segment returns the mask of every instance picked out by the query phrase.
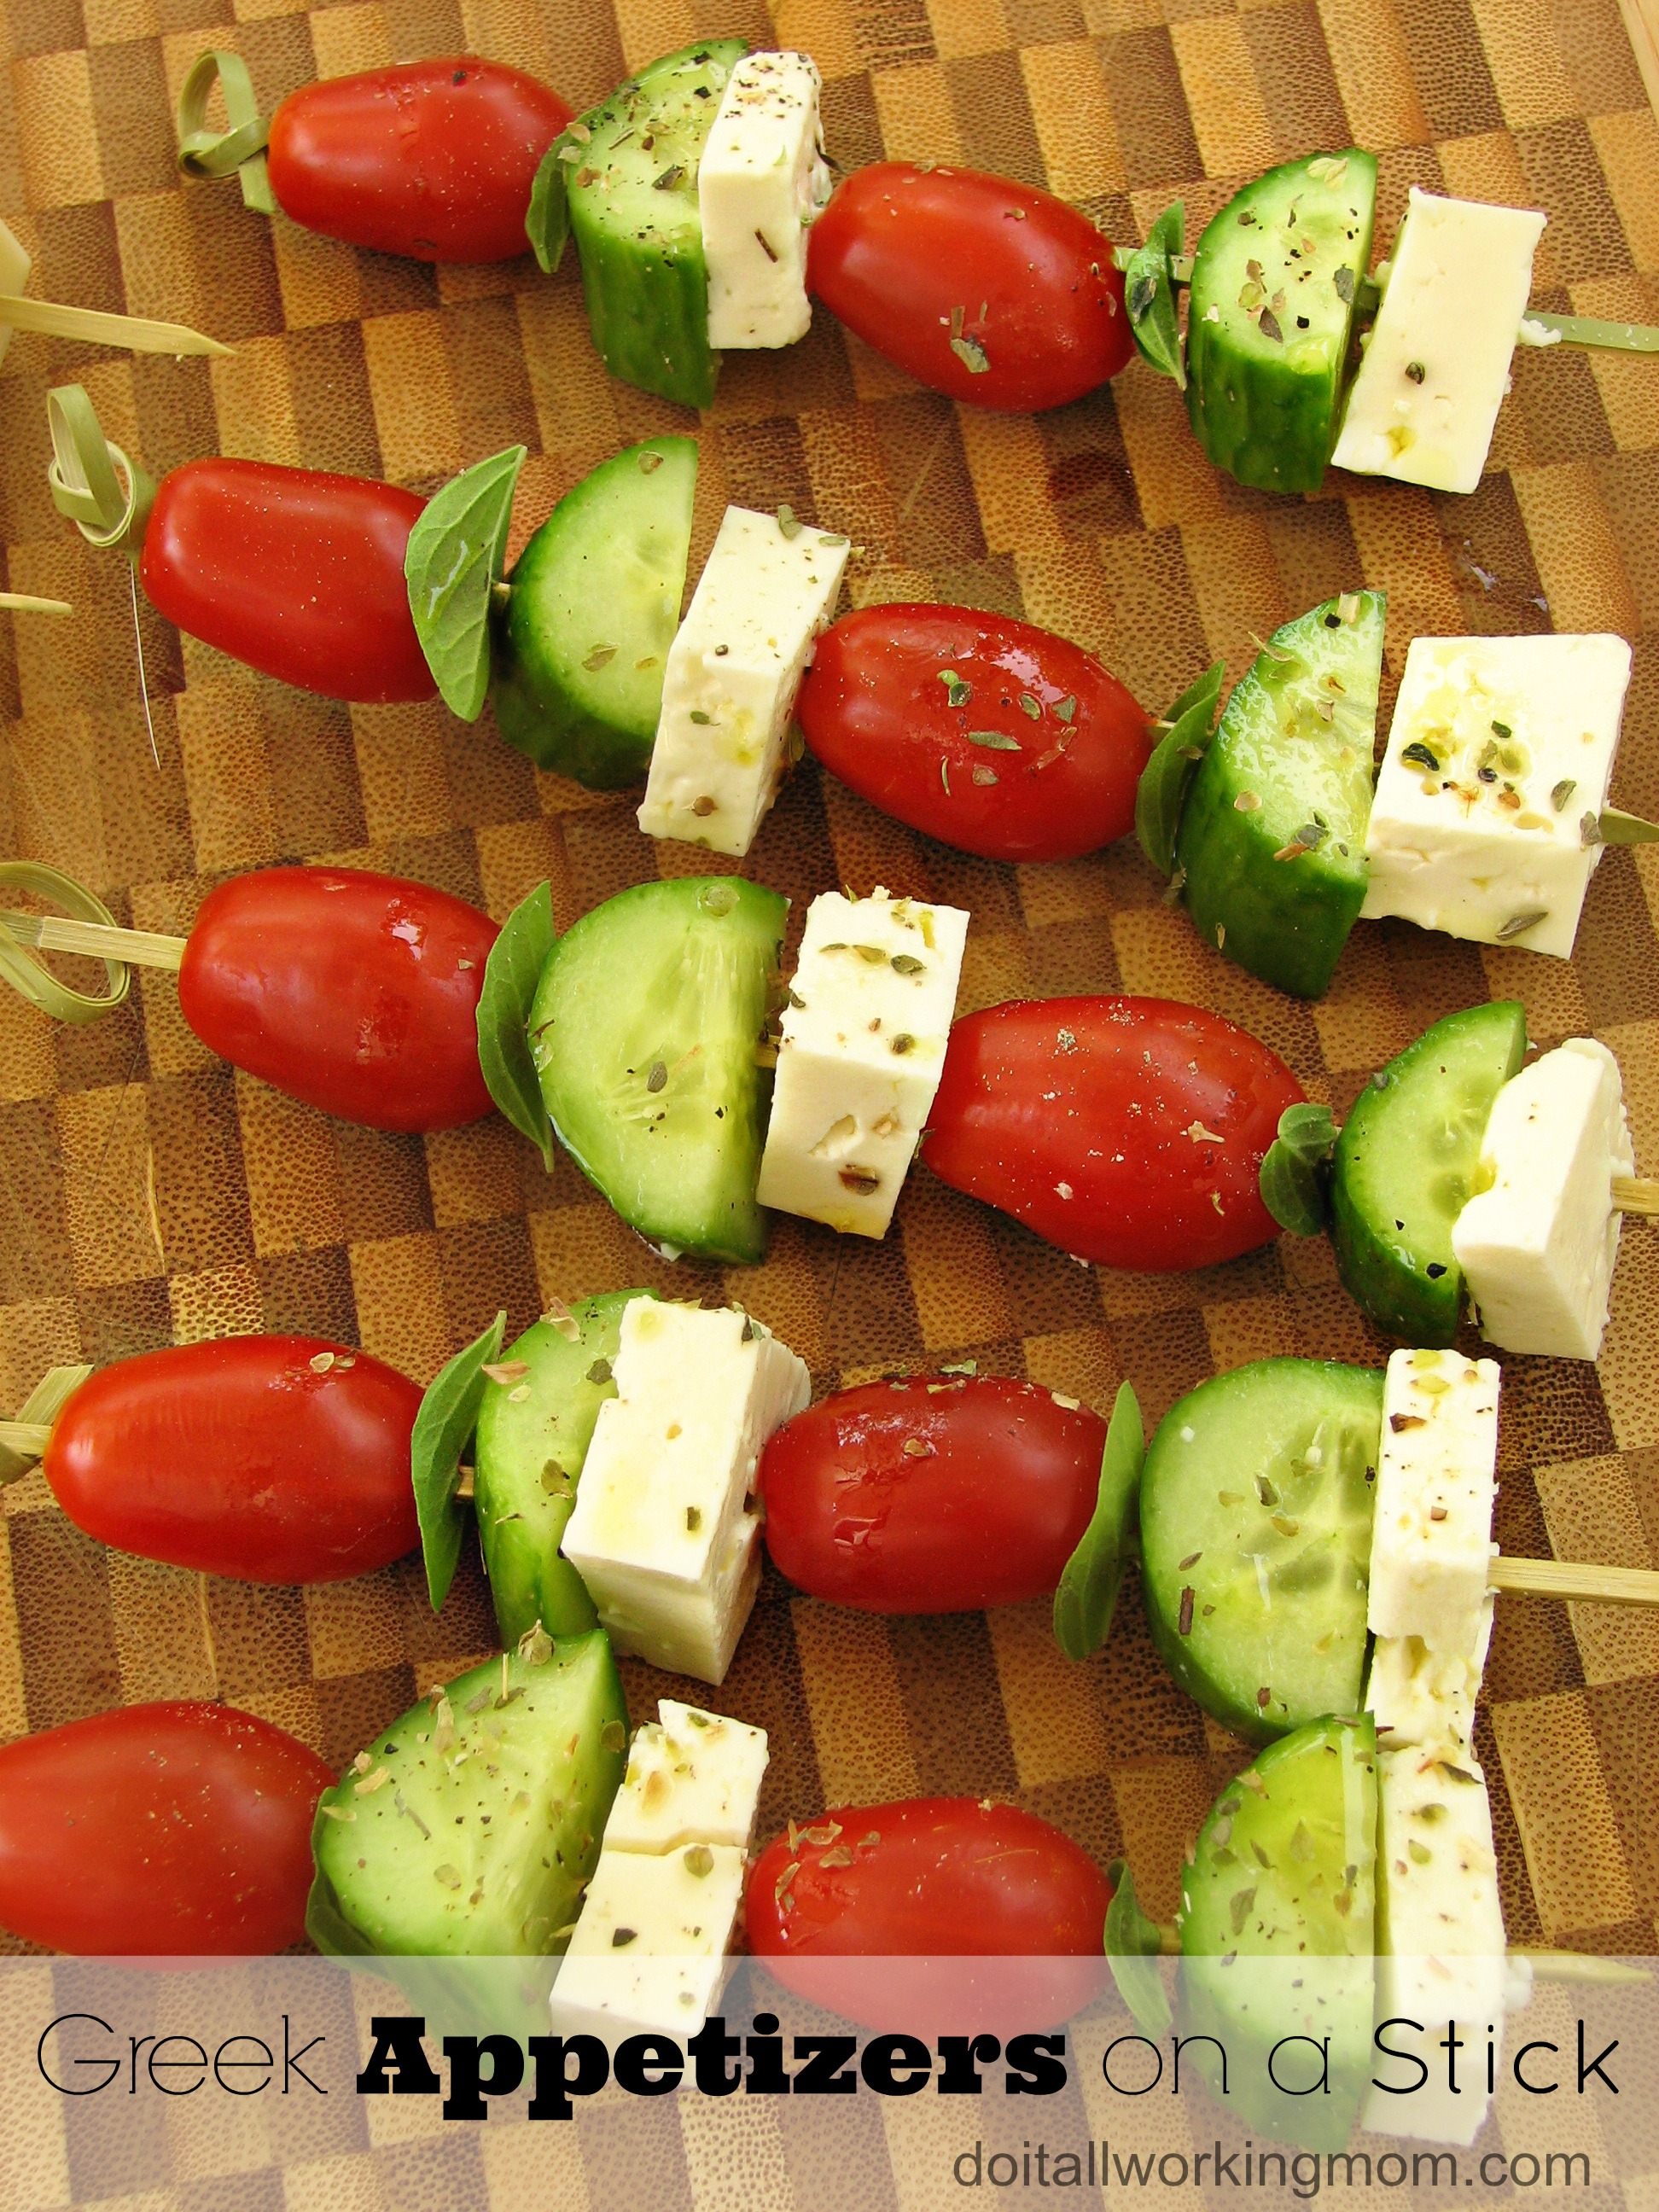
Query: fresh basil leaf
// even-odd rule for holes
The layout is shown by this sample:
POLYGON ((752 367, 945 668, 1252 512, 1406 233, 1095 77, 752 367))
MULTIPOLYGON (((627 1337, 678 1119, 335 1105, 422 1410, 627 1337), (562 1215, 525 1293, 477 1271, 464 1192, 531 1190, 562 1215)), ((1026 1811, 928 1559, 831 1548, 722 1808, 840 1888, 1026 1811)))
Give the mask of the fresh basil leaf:
POLYGON ((1143 770, 1137 790, 1135 825, 1138 840, 1151 863, 1167 877, 1174 870, 1176 838, 1187 792, 1199 762, 1213 733, 1225 664, 1218 660, 1170 708, 1165 732, 1143 770))
POLYGON ((488 957, 476 1016, 480 1068, 491 1097, 504 1116, 539 1148, 550 1174, 556 1161, 550 1125, 528 1042, 527 1024, 534 994, 556 939, 550 883, 543 882, 509 914, 488 957))
POLYGON ((1172 378, 1184 392, 1187 377, 1178 316, 1173 257, 1181 253, 1184 240, 1184 206, 1179 201, 1164 210, 1152 224, 1145 244, 1131 255, 1124 268, 1126 302, 1132 336, 1141 356, 1158 374, 1172 378))
POLYGON ((1303 1237, 1320 1234, 1329 1223, 1331 1165, 1339 1132, 1329 1106, 1314 1102, 1301 1102, 1286 1109, 1280 1117, 1275 1140, 1265 1154, 1259 1174, 1259 1188, 1263 1202, 1281 1228, 1303 1237))
POLYGON ((567 179, 571 154, 580 152, 575 143, 562 133, 545 154, 533 180, 525 224, 526 235, 542 271, 550 274, 557 270, 571 232, 567 179))
POLYGON ((434 1613, 442 1608, 458 1565, 468 1515, 458 1494, 461 1456, 475 1429, 486 1382, 483 1368, 500 1356, 507 1316, 502 1310, 483 1333, 447 1363, 427 1390, 415 1419, 410 1444, 411 1474, 430 1602, 434 1613))
POLYGON ((1597 818, 1600 842, 1608 846, 1633 845, 1659 841, 1659 824, 1616 810, 1603 809, 1597 818))
POLYGON ((428 502, 410 532, 404 566, 410 611, 422 649, 445 702, 465 721, 477 720, 487 695, 490 666, 489 623, 492 592, 503 563, 514 493, 527 449, 521 444, 481 461, 444 486, 428 502))
POLYGON ((1104 1924, 1104 1949, 1120 1996, 1144 2033, 1156 2040, 1170 2028, 1172 2011, 1156 1962, 1163 1950, 1163 1929, 1140 1909, 1127 1862, 1113 1862, 1108 1872, 1114 1893, 1104 1924))
POLYGON ((1063 1571, 1054 1600, 1053 1624, 1055 1638, 1066 1656, 1079 1662, 1102 1645, 1109 1633, 1125 1566, 1138 1547, 1138 1496, 1145 1450, 1140 1411, 1133 1387, 1126 1382, 1120 1387, 1108 1428, 1094 1515, 1063 1571))

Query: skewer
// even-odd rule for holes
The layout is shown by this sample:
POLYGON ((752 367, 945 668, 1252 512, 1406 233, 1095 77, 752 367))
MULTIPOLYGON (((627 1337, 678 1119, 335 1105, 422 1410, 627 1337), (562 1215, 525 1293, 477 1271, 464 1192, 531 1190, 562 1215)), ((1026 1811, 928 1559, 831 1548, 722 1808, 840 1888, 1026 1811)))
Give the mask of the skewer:
POLYGON ((140 352, 187 356, 228 356, 234 349, 185 325, 38 301, 23 295, 31 264, 30 257, 9 228, 0 221, 0 354, 3 354, 12 331, 62 337, 140 352))
POLYGON ((31 947, 177 971, 180 966, 187 940, 184 938, 88 921, 0 909, 0 925, 16 944, 31 947))
POLYGON ((1498 1553, 1492 1561, 1486 1586, 1494 1591, 1624 1606, 1659 1606, 1659 1571, 1589 1564, 1568 1560, 1519 1558, 1498 1553))
POLYGON ((1614 1211, 1644 1217, 1659 1217, 1659 1179, 1632 1177, 1614 1177, 1612 1185, 1612 1201, 1614 1211))
POLYGON ((0 609, 18 612, 69 615, 74 611, 70 604, 55 599, 27 594, 0 592, 0 609))

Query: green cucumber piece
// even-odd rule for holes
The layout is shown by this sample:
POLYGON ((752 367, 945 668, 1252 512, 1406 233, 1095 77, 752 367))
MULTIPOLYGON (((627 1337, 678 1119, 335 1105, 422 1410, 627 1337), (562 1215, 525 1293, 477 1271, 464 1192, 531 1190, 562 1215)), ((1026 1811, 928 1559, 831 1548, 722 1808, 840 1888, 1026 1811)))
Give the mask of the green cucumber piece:
POLYGON ((731 70, 748 50, 743 40, 708 40, 659 58, 580 120, 585 139, 568 129, 558 152, 580 148, 580 160, 563 160, 569 227, 580 255, 585 297, 593 340, 611 374, 658 397, 699 409, 712 404, 720 362, 708 343, 707 274, 696 182, 702 150, 731 70))
POLYGON ((1206 1382, 1172 1407, 1156 1431, 1142 1473, 1140 1510, 1143 1589, 1154 1644, 1175 1678, 1207 1712, 1239 1734, 1258 1742, 1299 1727, 1316 1715, 1360 1706, 1366 1650, 1368 1571, 1384 1382, 1381 1370, 1283 1357, 1250 1364, 1206 1382))
MULTIPOLYGON (((1375 1728, 1369 1715, 1319 1718, 1268 1747, 1216 1801, 1184 1872, 1177 1924, 1182 1945, 1182 2032, 1214 2037, 1228 2055, 1231 2109, 1252 2127, 1321 2149, 1342 2148, 1358 2119, 1370 2072, 1375 1980, 1376 1797, 1375 1728), (1291 2036, 1329 2044, 1329 2094, 1279 2094, 1268 2075, 1267 2054, 1291 2036)), ((1282 2050, 1276 2071, 1288 2084, 1310 2076, 1314 2051, 1306 2045, 1282 2050)), ((1215 2052, 1200 2044, 1196 2052, 1214 2087, 1215 2052)))
POLYGON ((1337 434, 1356 297, 1370 264, 1377 171, 1374 156, 1351 148, 1344 155, 1316 156, 1279 166, 1249 185, 1214 216, 1202 234, 1194 258, 1188 308, 1187 397, 1193 428, 1207 456, 1243 485, 1285 493, 1317 490, 1337 434))
POLYGON ((1324 992, 1364 900, 1368 878, 1364 848, 1372 793, 1372 751, 1383 643, 1385 599, 1369 590, 1325 602, 1280 628, 1232 692, 1186 797, 1176 840, 1176 860, 1186 905, 1204 939, 1254 975, 1295 995, 1315 999, 1324 992))
POLYGON ((1337 1140, 1332 1182, 1333 1240, 1340 1279, 1356 1302, 1379 1328, 1416 1346, 1451 1346, 1460 1320, 1463 1280, 1451 1243, 1453 1224, 1473 1190, 1486 1120, 1499 1088, 1519 1070, 1527 1046, 1524 1006, 1504 1000, 1449 1015, 1433 1025, 1365 1085, 1337 1140))
POLYGON ((475 1447, 474 1507, 497 1623, 504 1645, 511 1649, 538 1626, 555 1639, 581 1633, 597 1626, 598 1615, 579 1573, 559 1549, 600 1406, 617 1393, 610 1370, 618 1348, 622 1311, 635 1298, 655 1295, 648 1290, 625 1290, 582 1300, 570 1309, 568 1321, 538 1320, 500 1356, 503 1369, 527 1368, 526 1375, 488 1382, 477 1421, 475 1447))
POLYGON ((766 1220, 755 1196, 771 1080, 757 1058, 772 1005, 787 900, 741 878, 694 878, 642 884, 619 894, 581 918, 555 945, 532 1008, 531 1038, 548 1113, 560 1140, 626 1223, 671 1258, 683 1252, 739 1264, 760 1260, 766 1246, 766 1220))
POLYGON ((659 715, 666 656, 679 621, 690 542, 698 455, 695 439, 673 435, 653 438, 611 457, 568 492, 529 541, 510 574, 507 602, 494 615, 495 670, 491 695, 501 732, 539 766, 572 777, 592 789, 615 789, 639 779, 647 767, 659 715))
POLYGON ((450 1683, 440 1697, 418 1704, 376 1739, 320 1801, 312 1837, 315 1873, 307 1928, 319 1948, 335 1955, 537 1956, 562 1951, 599 1854, 600 1837, 626 1764, 627 1711, 609 1640, 599 1630, 542 1647, 542 1656, 492 1658, 450 1683))

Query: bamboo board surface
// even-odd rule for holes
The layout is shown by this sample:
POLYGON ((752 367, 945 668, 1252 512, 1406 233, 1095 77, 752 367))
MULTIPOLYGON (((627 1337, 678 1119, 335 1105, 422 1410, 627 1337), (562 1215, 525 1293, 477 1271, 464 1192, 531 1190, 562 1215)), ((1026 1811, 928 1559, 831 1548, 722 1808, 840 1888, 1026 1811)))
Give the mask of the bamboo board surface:
MULTIPOLYGON (((582 106, 660 50, 715 31, 809 48, 823 69, 830 149, 848 169, 885 154, 957 161, 1048 185, 1127 240, 1178 195, 1194 229, 1249 174, 1291 155, 1358 142, 1380 155, 1379 251, 1413 185, 1547 209, 1534 301, 1555 310, 1659 322, 1659 133, 1614 0, 778 0, 690 7, 680 0, 375 0, 317 9, 257 0, 0 0, 0 211, 34 257, 36 295, 192 324, 235 345, 233 359, 174 364, 20 335, 0 368, 0 586, 71 600, 74 622, 0 616, 0 852, 69 869, 138 927, 178 933, 227 872, 322 857, 430 879, 499 915, 549 875, 561 926, 615 890, 696 859, 638 836, 629 799, 588 796, 436 708, 345 708, 267 684, 140 612, 155 751, 138 690, 125 565, 86 549, 46 496, 46 387, 84 381, 110 434, 154 472, 213 451, 388 477, 422 490, 513 441, 527 444, 514 550, 561 492, 622 442, 695 421, 607 380, 589 345, 574 270, 432 270, 356 252, 245 211, 234 184, 181 185, 172 163, 171 99, 204 46, 237 46, 265 108, 312 77, 465 47, 537 71, 582 106)), ((1321 1244, 1291 1243, 1195 1276, 1092 1273, 917 1170, 881 1247, 782 1219, 759 1269, 667 1268, 634 1242, 567 1161, 552 1175, 501 1121, 421 1142, 332 1125, 211 1059, 183 1025, 172 977, 149 975, 119 1016, 65 1031, 0 995, 0 1416, 15 1410, 44 1368, 219 1332, 302 1328, 363 1345, 423 1381, 501 1304, 515 1332, 550 1297, 631 1284, 744 1300, 809 1361, 817 1389, 963 1357, 1104 1403, 1127 1375, 1151 1422, 1204 1375, 1274 1352, 1380 1359, 1321 1244)), ((1240 491, 1199 455, 1173 388, 1135 364, 1108 391, 1041 419, 974 415, 914 386, 820 313, 810 339, 784 356, 732 356, 702 434, 696 568, 725 501, 796 511, 855 540, 852 600, 929 597, 1020 611, 1096 648, 1155 712, 1216 654, 1241 673, 1259 634, 1334 590, 1385 586, 1393 675, 1413 633, 1618 629, 1637 649, 1615 803, 1659 810, 1659 373, 1650 361, 1523 349, 1482 488, 1466 500, 1336 476, 1307 503, 1240 491)), ((1572 963, 1362 925, 1322 1005, 1294 1005, 1203 951, 1130 844, 1071 866, 1011 869, 957 856, 880 817, 805 763, 746 865, 793 899, 878 881, 972 909, 963 1004, 1116 988, 1185 997, 1241 1020, 1341 1111, 1372 1069, 1438 1015, 1488 995, 1520 997, 1540 1042, 1594 1032, 1623 1062, 1641 1166, 1659 1163, 1659 848, 1610 852, 1595 878, 1572 963)), ((1129 1595, 1109 1651, 1074 1669, 1051 1646, 1045 1610, 884 1623, 795 1597, 771 1575, 719 1703, 772 1732, 764 1830, 839 1801, 945 1790, 1016 1798, 1106 1857, 1127 1853, 1154 1911, 1173 1907, 1182 1847, 1242 1752, 1168 1683, 1129 1595)), ((0 1735, 158 1696, 218 1697, 269 1716, 340 1764, 422 1690, 492 1647, 488 1595, 473 1564, 434 1620, 416 1565, 305 1593, 220 1583, 107 1553, 68 1526, 36 1474, 5 1495, 0 1526, 0 1735)), ((1639 1953, 1659 1944, 1659 1622, 1644 1614, 1513 1599, 1501 1605, 1480 1721, 1511 1940, 1639 1953)), ((1629 1222, 1601 1366, 1506 1359, 1498 1534, 1505 1551, 1659 1565, 1659 1251, 1654 1224, 1629 1222)), ((635 1721, 670 1683, 625 1663, 635 1721)))

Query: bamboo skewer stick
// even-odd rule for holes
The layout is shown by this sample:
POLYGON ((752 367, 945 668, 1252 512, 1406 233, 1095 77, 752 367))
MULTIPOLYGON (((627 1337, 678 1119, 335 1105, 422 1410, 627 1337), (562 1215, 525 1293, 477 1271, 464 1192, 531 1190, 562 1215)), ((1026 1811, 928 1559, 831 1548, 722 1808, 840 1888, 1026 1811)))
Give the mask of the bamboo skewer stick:
POLYGON ((1659 1217, 1659 1178, 1614 1177, 1612 1185, 1613 1208, 1620 1212, 1645 1217, 1659 1217))
POLYGON ((16 943, 43 951, 53 951, 176 971, 180 967, 187 940, 183 938, 55 916, 40 916, 13 911, 0 912, 0 925, 16 943))
POLYGON ((1625 1606, 1659 1606, 1659 1571, 1589 1564, 1568 1560, 1519 1558, 1499 1554, 1492 1559, 1487 1587, 1495 1591, 1625 1606))
POLYGON ((33 1459, 39 1459, 44 1453, 52 1434, 51 1425, 18 1420, 15 1421, 0 1421, 0 1449, 7 1449, 33 1459))
POLYGON ((74 612, 70 604, 54 599, 29 594, 0 592, 0 610, 67 616, 74 612))
POLYGON ((17 294, 0 294, 0 327, 28 333, 73 339, 140 352, 185 356, 229 357, 234 349, 185 325, 41 301, 17 294))

